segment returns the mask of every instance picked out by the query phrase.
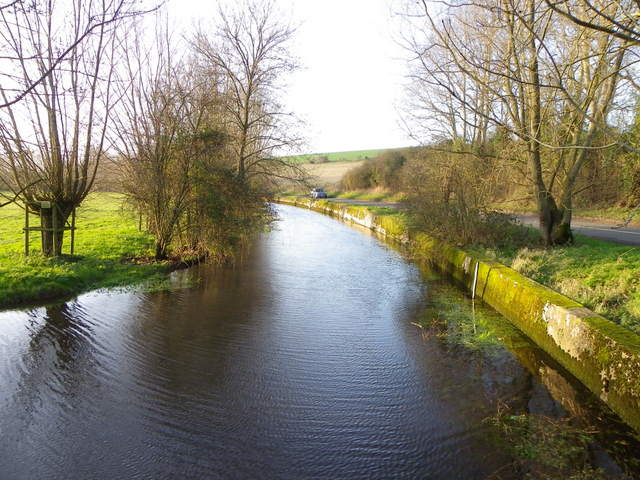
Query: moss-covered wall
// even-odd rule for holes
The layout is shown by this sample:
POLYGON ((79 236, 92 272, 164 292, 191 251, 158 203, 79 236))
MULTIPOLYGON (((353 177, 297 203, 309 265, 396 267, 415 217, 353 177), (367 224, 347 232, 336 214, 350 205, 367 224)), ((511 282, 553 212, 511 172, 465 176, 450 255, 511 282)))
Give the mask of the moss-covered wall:
POLYGON ((472 255, 422 234, 410 239, 405 228, 393 217, 377 217, 366 210, 320 200, 285 198, 279 202, 307 208, 367 227, 390 239, 408 244, 415 256, 431 262, 442 271, 447 273, 469 291, 473 290, 473 283, 476 278, 475 297, 481 299, 508 319, 605 402, 623 419, 640 433, 640 337, 598 315, 576 302, 538 283, 499 263, 472 255))

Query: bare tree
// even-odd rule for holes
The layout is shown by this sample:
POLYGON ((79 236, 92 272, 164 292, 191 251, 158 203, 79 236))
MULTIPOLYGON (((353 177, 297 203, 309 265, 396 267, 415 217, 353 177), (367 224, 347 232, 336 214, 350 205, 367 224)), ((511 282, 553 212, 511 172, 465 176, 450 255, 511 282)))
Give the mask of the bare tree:
POLYGON ((640 9, 640 0, 625 0, 611 2, 567 0, 544 0, 547 5, 556 12, 579 26, 599 31, 634 44, 640 44, 640 20, 638 16, 640 9))
POLYGON ((210 129, 215 108, 218 88, 215 72, 209 71, 206 77, 189 74, 193 69, 175 51, 166 21, 159 19, 151 46, 146 46, 143 33, 137 24, 126 40, 126 59, 119 88, 122 100, 118 107, 118 114, 114 119, 112 132, 113 142, 118 153, 117 163, 121 170, 122 186, 129 199, 148 218, 148 227, 155 239, 155 259, 166 259, 171 242, 180 231, 180 224, 192 203, 193 179, 196 163, 202 155, 213 156, 221 147, 222 134, 210 129))
MULTIPOLYGON (((13 93, 13 97, 0 104, 0 108, 4 108, 16 104, 26 96, 41 83, 46 79, 48 75, 66 59, 69 54, 81 46, 84 41, 89 38, 92 33, 103 26, 120 21, 125 18, 135 16, 155 10, 158 6, 145 10, 132 9, 132 3, 122 0, 113 3, 113 7, 108 16, 96 16, 87 18, 86 23, 82 26, 83 30, 73 37, 69 38, 69 43, 66 45, 60 45, 58 51, 57 56, 47 69, 41 72, 40 75, 33 78, 27 83, 22 85, 21 89, 16 89, 13 93)), ((0 6, 0 11, 15 9, 18 6, 25 9, 24 0, 15 0, 0 6)), ((12 55, 7 56, 0 56, 0 60, 17 60, 12 55)), ((40 59, 36 56, 34 57, 21 59, 27 62, 40 59)), ((26 8, 38 8, 36 4, 34 3, 26 6, 26 8)))
POLYGON ((527 166, 526 174, 537 205, 543 239, 547 245, 571 241, 571 211, 576 179, 587 158, 587 150, 602 147, 594 144, 600 126, 605 125, 624 65, 626 45, 615 37, 598 32, 574 28, 569 35, 563 35, 563 27, 557 15, 542 2, 535 0, 497 0, 490 2, 465 3, 444 8, 436 15, 426 1, 418 2, 419 10, 411 10, 408 18, 425 20, 414 31, 418 35, 410 38, 409 46, 418 67, 416 77, 425 85, 431 85, 448 96, 451 101, 449 109, 469 123, 467 110, 475 113, 471 120, 475 126, 482 125, 477 119, 481 118, 517 139, 527 166), (565 133, 559 137, 556 130, 561 130, 565 133))
POLYGON ((117 44, 116 30, 123 20, 140 12, 134 0, 102 0, 95 2, 80 0, 62 2, 48 1, 16 2, 0 10, 0 51, 4 61, 3 80, 0 86, 0 98, 4 108, 0 109, 0 174, 3 180, 32 212, 40 215, 45 229, 42 233, 42 250, 45 255, 59 255, 62 247, 63 231, 52 232, 54 224, 63 225, 73 209, 81 203, 92 188, 98 164, 103 156, 106 127, 113 107, 112 82, 117 44), (54 202, 58 208, 39 208, 42 201, 54 202))
POLYGON ((236 171, 242 181, 284 178, 298 178, 303 174, 302 170, 277 156, 280 151, 293 147, 301 141, 293 132, 294 116, 285 110, 280 101, 284 77, 298 66, 288 51, 295 30, 279 18, 278 10, 272 0, 251 0, 242 2, 227 10, 221 7, 213 33, 208 33, 201 26, 192 40, 192 44, 204 63, 209 63, 225 75, 224 91, 225 125, 230 136, 236 171))

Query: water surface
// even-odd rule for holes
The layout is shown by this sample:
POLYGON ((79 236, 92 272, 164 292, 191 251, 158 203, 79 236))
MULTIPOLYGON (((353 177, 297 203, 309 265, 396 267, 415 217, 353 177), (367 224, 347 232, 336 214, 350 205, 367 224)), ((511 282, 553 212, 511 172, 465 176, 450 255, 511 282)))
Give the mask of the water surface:
MULTIPOLYGON (((198 285, 169 292, 93 292, 66 303, 31 310, 0 313, 0 477, 9 479, 130 478, 410 478, 461 479, 486 478, 501 468, 502 479, 518 475, 505 467, 512 459, 495 444, 492 428, 485 420, 504 401, 520 403, 522 410, 565 415, 572 407, 552 397, 557 384, 572 392, 575 408, 592 419, 591 400, 531 344, 513 331, 503 336, 509 348, 496 341, 464 343, 416 326, 430 319, 472 308, 461 295, 438 304, 436 283, 425 282, 418 268, 373 237, 315 213, 288 207, 279 207, 283 218, 275 230, 260 237, 235 265, 218 268, 205 266, 174 274, 175 283, 196 278, 198 285)), ((498 327, 505 323, 495 315, 498 327)))

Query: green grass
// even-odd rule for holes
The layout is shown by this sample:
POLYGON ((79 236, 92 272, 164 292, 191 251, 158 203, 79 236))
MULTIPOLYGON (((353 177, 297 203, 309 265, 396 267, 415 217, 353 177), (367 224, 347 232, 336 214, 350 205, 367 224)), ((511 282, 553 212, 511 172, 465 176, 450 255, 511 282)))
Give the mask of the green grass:
POLYGON ((588 218, 596 220, 613 220, 621 222, 625 221, 630 217, 632 217, 632 223, 636 224, 640 223, 640 211, 633 211, 633 209, 621 207, 605 207, 607 208, 575 209, 574 212, 574 216, 588 218))
POLYGON ((373 201, 377 202, 396 203, 400 202, 405 198, 403 193, 392 192, 362 191, 349 191, 347 192, 337 192, 330 195, 331 197, 348 199, 373 201))
POLYGON ((486 423, 492 424, 499 433, 499 444, 503 450, 511 454, 514 459, 514 466, 523 479, 572 480, 604 480, 610 477, 602 470, 593 465, 593 458, 590 451, 597 432, 591 429, 578 427, 568 418, 553 418, 539 414, 517 414, 507 409, 500 409, 496 415, 486 419, 486 423))
POLYGON ((635 332, 640 334, 640 247, 624 246, 577 235, 575 246, 548 249, 540 247, 530 247, 519 249, 490 250, 479 248, 473 249, 511 267, 517 271, 581 303, 607 318, 635 332))
POLYGON ((336 162, 353 161, 353 162, 375 157, 390 149, 373 149, 371 150, 360 150, 337 152, 313 153, 287 157, 291 161, 298 163, 308 163, 314 158, 326 156, 329 162, 336 162))
MULTIPOLYGON (((78 210, 75 252, 75 257, 64 256, 58 259, 45 258, 40 254, 39 235, 32 232, 30 246, 32 255, 24 257, 24 237, 22 231, 24 224, 24 211, 17 206, 11 205, 0 209, 0 307, 16 306, 30 302, 40 302, 63 297, 98 288, 130 285, 146 281, 159 282, 170 268, 169 263, 156 263, 145 260, 151 257, 152 238, 149 234, 138 231, 137 219, 122 209, 122 196, 116 194, 101 193, 91 195, 78 210)), ((68 252, 70 236, 66 232, 63 252, 68 252)), ((38 222, 37 217, 31 215, 31 222, 38 222)))

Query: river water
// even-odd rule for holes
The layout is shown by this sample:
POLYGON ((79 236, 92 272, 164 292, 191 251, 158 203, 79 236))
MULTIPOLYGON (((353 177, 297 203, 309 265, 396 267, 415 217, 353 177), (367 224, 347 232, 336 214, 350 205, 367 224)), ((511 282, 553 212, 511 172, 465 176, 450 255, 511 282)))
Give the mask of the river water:
MULTIPOLYGON (((216 268, 204 266, 173 274, 174 290, 157 292, 126 291, 94 292, 62 304, 0 313, 0 479, 213 478, 394 478, 481 479, 500 471, 500 478, 518 478, 518 472, 509 467, 512 458, 495 440, 495 428, 486 420, 505 402, 522 411, 558 416, 573 415, 588 424, 617 421, 574 381, 496 315, 475 306, 436 277, 425 280, 421 270, 372 236, 318 214, 282 205, 276 229, 263 235, 233 265, 216 268), (471 334, 454 319, 473 318, 471 334), (488 333, 477 337, 478 328, 488 333)), ((596 446, 594 455, 612 472, 624 468, 612 453, 596 446)))

